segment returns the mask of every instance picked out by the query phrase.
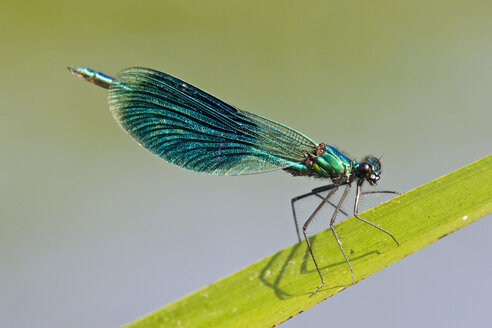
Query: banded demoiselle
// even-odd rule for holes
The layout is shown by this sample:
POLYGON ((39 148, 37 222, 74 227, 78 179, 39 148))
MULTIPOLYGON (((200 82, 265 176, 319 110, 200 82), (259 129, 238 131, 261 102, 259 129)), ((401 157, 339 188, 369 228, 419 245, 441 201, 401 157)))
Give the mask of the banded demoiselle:
MULTIPOLYGON (((238 109, 179 79, 161 72, 146 68, 129 68, 120 72, 114 78, 84 67, 68 67, 69 71, 78 77, 109 90, 109 107, 114 117, 121 127, 141 145, 156 155, 174 164, 190 170, 218 175, 240 175, 260 173, 282 169, 296 176, 305 176, 331 180, 329 184, 292 199, 291 204, 298 238, 301 242, 294 203, 298 200, 311 196, 318 196, 322 201, 302 226, 302 232, 321 282, 314 292, 323 286, 325 282, 314 256, 307 232, 308 227, 323 206, 330 204, 335 208, 330 221, 330 228, 351 271, 354 283, 353 270, 334 228, 335 220, 351 188, 352 183, 356 181, 356 193, 353 211, 355 217, 387 234, 398 244, 392 233, 358 216, 358 207, 362 185, 366 181, 371 185, 377 184, 381 174, 381 164, 379 159, 370 155, 360 162, 351 159, 335 147, 324 143, 317 143, 303 134, 284 125, 258 115, 238 109), (342 185, 346 188, 337 204, 331 203, 330 199, 342 185), (322 196, 322 192, 328 192, 327 196, 322 196)), ((380 191, 380 193, 394 193, 390 191, 380 191)))

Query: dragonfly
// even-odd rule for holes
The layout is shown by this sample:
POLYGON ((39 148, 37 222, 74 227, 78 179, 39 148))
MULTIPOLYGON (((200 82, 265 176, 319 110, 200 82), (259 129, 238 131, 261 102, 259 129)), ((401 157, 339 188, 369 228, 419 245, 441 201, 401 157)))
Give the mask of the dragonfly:
POLYGON ((350 158, 334 146, 324 143, 317 143, 303 134, 287 126, 256 114, 239 109, 180 79, 152 69, 136 67, 125 69, 112 77, 85 67, 68 67, 69 71, 77 77, 108 90, 108 100, 111 113, 120 126, 139 144, 157 156, 186 169, 217 175, 242 175, 262 173, 281 169, 293 175, 319 178, 330 183, 292 199, 291 205, 299 243, 301 239, 295 207, 297 201, 314 195, 322 200, 302 226, 302 233, 321 282, 314 294, 326 283, 317 263, 308 234, 307 229, 322 208, 328 204, 334 207, 329 226, 348 265, 354 282, 353 268, 334 228, 335 221, 339 213, 347 214, 341 209, 354 182, 357 187, 353 211, 355 217, 391 237, 399 245, 397 239, 388 231, 359 216, 360 195, 374 193, 398 193, 391 191, 378 191, 360 192, 365 181, 374 186, 380 178, 382 169, 380 159, 369 155, 359 162, 350 158), (329 201, 340 188, 345 188, 337 204, 329 201))

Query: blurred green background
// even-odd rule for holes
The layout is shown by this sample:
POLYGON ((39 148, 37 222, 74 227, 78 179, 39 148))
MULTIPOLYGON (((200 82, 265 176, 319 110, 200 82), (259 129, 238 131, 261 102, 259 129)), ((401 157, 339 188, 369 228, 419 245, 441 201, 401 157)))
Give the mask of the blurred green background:
MULTIPOLYGON (((288 200, 321 184, 320 180, 293 178, 283 172, 243 177, 218 177, 190 172, 164 162, 145 151, 122 132, 109 113, 104 90, 76 79, 65 70, 68 65, 91 67, 110 75, 130 66, 151 67, 179 77, 236 106, 287 124, 316 140, 336 145, 358 160, 369 154, 382 155, 384 173, 378 188, 406 191, 489 154, 492 144, 492 1, 244 1, 95 1, 69 2, 50 1, 3 2, 0 17, 1 64, 0 131, 1 135, 0 186, 0 327, 112 327, 119 326, 297 241, 288 200)), ((489 260, 491 223, 490 216, 397 263, 287 323, 281 327, 310 327, 330 324, 337 327, 457 327, 462 326, 485 327, 489 322, 492 265, 489 260)), ((328 220, 319 219, 320 226, 327 228, 328 220)), ((306 214, 313 204, 304 204, 306 214)))

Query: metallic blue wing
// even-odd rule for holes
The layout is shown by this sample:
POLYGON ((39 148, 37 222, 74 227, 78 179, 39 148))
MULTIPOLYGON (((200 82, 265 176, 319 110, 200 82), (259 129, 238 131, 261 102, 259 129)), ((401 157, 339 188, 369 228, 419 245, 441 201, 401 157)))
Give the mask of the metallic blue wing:
POLYGON ((305 155, 314 151, 316 145, 313 140, 286 126, 254 114, 236 108, 187 83, 169 75, 154 70, 143 68, 129 68, 119 73, 111 84, 109 92, 109 102, 111 111, 118 122, 138 143, 158 156, 172 163, 191 170, 220 175, 235 175, 259 173, 288 167, 305 160, 305 155))

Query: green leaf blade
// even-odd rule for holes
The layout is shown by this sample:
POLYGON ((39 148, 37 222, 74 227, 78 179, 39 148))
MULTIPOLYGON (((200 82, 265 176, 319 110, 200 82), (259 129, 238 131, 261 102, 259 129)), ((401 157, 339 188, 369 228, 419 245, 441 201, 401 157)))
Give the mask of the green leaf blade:
MULTIPOLYGON (((313 296, 312 291, 321 283, 304 242, 293 245, 166 306, 126 326, 132 327, 272 327, 352 285, 349 269, 330 230, 325 230, 312 237, 313 245, 318 263, 327 283, 313 296)), ((439 239, 492 212, 492 154, 478 161, 417 188, 365 212, 361 216, 391 232, 401 244, 398 248, 390 237, 354 218, 347 219, 335 227, 354 269, 355 281, 359 281, 439 239)))

